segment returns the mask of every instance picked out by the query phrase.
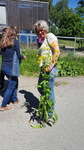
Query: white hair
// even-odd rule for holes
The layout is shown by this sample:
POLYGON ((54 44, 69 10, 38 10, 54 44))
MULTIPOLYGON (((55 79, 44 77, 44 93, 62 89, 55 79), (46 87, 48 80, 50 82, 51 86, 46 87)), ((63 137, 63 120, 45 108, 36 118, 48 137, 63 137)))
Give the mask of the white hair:
POLYGON ((48 32, 49 31, 49 27, 46 21, 42 20, 37 21, 34 25, 35 29, 37 27, 41 27, 41 29, 47 31, 48 32))

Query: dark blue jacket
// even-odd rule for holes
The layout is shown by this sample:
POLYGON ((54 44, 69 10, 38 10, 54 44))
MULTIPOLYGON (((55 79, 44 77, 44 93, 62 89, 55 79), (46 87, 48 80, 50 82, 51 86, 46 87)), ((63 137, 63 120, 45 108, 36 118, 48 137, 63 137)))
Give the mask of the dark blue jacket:
POLYGON ((17 39, 14 39, 14 46, 12 47, 5 48, 3 49, 1 54, 2 56, 2 68, 5 67, 7 67, 12 68, 13 64, 13 58, 14 52, 15 50, 19 59, 19 61, 24 58, 24 56, 20 54, 20 50, 19 43, 17 39))

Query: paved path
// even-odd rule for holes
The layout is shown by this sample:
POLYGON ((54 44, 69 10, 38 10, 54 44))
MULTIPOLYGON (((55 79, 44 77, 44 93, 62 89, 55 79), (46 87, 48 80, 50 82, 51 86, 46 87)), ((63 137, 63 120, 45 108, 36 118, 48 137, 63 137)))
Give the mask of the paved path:
MULTIPOLYGON (((58 121, 53 127, 49 127, 47 124, 45 128, 37 129, 32 128, 28 122, 29 119, 34 108, 38 108, 37 107, 39 96, 39 94, 36 87, 37 83, 37 78, 33 78, 20 76, 19 79, 19 87, 18 96, 20 99, 20 103, 13 107, 13 109, 6 111, 0 112, 0 150, 84 150, 84 77, 75 77, 57 78, 55 83, 59 86, 55 86, 56 99, 55 109, 58 115, 59 120, 58 121), (27 104, 25 107, 24 103, 26 103, 27 104), (30 108, 29 105, 27 105, 30 104, 30 108)), ((0 105, 2 100, 2 96, 0 96, 0 105)))

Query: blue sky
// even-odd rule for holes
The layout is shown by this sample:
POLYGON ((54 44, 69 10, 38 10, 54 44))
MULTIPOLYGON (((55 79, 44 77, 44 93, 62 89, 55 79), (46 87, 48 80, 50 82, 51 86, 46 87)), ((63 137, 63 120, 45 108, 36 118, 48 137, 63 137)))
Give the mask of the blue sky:
MULTIPOLYGON (((69 0, 69 6, 70 8, 74 8, 77 7, 77 2, 80 0, 69 0)), ((54 5, 61 0, 53 0, 53 5, 54 5)))

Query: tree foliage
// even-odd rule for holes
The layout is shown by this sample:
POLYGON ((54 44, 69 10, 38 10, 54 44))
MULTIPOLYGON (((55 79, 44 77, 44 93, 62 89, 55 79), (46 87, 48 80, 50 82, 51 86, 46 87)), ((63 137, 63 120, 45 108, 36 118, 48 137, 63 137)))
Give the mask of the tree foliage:
POLYGON ((40 1, 49 2, 49 19, 50 31, 54 33, 55 34, 57 34, 63 36, 79 36, 84 35, 81 33, 84 33, 84 0, 80 0, 78 1, 78 5, 76 9, 75 7, 75 12, 73 9, 69 8, 68 4, 69 0, 62 0, 58 1, 53 7, 52 4, 53 0, 37 0, 35 1, 40 1))
POLYGON ((58 33, 63 36, 80 37, 82 32, 82 20, 79 15, 72 13, 68 12, 67 14, 66 12, 62 14, 62 17, 60 21, 59 28, 60 32, 58 33))
POLYGON ((68 0, 62 0, 58 2, 57 1, 56 5, 51 7, 50 12, 50 19, 52 23, 56 23, 54 24, 59 27, 59 23, 63 12, 64 11, 67 9, 68 10, 69 9, 68 6, 68 0))
POLYGON ((83 19, 84 17, 84 0, 79 0, 78 5, 77 9, 76 7, 75 9, 75 13, 79 14, 83 19))
POLYGON ((84 7, 84 0, 79 0, 78 4, 82 6, 80 7, 84 7))
MULTIPOLYGON (((79 13, 74 13, 73 9, 69 8, 68 5, 68 0, 62 0, 58 2, 57 1, 56 5, 51 7, 50 12, 50 18, 52 25, 52 29, 55 31, 53 31, 56 35, 56 31, 55 26, 59 28, 58 29, 57 34, 63 36, 81 36, 81 33, 82 35, 84 29, 83 24, 83 20, 80 15, 79 13), (54 28, 53 26, 54 23, 54 28)), ((83 5, 82 1, 80 0, 81 5, 82 9, 83 7, 82 12, 84 8, 83 5)), ((84 14, 82 13, 81 13, 82 15, 84 14)), ((78 6, 79 8, 79 3, 78 6)))

